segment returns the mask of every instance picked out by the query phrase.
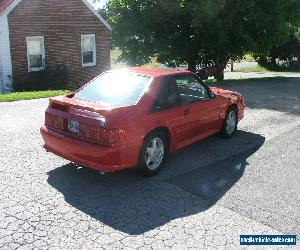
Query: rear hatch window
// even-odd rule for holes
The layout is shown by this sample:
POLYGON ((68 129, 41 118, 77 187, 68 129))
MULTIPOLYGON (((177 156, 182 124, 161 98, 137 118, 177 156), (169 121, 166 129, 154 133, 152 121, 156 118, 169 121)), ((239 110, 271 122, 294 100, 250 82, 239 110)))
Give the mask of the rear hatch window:
POLYGON ((96 103, 100 103, 103 105, 113 107, 119 107, 133 105, 137 103, 141 97, 147 90, 151 82, 151 78, 149 77, 138 75, 130 72, 124 71, 114 71, 105 73, 96 78, 76 93, 75 92, 74 98, 87 101, 96 103))

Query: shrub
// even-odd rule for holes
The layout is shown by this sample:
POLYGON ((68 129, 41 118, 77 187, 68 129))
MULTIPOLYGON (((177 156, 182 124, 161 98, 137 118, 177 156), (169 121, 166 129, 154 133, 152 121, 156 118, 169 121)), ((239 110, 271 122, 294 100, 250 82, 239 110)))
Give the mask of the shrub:
POLYGON ((25 78, 15 78, 14 77, 12 86, 14 91, 18 92, 23 91, 32 91, 49 90, 53 90, 64 89, 67 78, 67 69, 65 65, 60 64, 56 66, 54 71, 50 71, 46 68, 42 70, 29 72, 25 78))
POLYGON ((273 71, 300 71, 300 40, 295 36, 291 36, 289 40, 286 42, 282 44, 275 46, 271 49, 270 54, 267 56, 259 56, 256 58, 258 62, 259 65, 273 71))

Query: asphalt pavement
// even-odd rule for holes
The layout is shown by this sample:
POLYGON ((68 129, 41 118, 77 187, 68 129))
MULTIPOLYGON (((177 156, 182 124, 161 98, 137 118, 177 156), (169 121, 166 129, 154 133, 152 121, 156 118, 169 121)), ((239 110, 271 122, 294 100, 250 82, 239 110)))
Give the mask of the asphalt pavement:
MULTIPOLYGON (((240 247, 239 242, 239 234, 298 234, 298 246, 290 248, 299 250, 300 217, 300 74, 292 74, 285 78, 225 83, 219 87, 240 91, 245 97, 247 106, 244 119, 239 125, 239 130, 235 137, 228 140, 215 135, 185 148, 170 156, 163 170, 158 176, 151 178, 142 177, 133 170, 129 170, 102 175, 95 171, 78 167, 65 160, 44 151, 39 130, 48 101, 46 99, 0 104, 0 249, 188 249, 258 249, 258 247, 240 247)), ((287 249, 283 247, 259 247, 259 249, 287 249)))

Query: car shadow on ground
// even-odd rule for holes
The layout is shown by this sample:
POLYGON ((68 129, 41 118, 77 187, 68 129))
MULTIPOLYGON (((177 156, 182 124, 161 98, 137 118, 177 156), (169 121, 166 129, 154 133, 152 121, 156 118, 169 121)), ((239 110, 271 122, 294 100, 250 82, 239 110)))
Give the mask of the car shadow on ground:
MULTIPOLYGON (((160 176, 168 176, 175 168, 175 164, 181 164, 185 172, 162 181, 160 177, 146 178, 141 176, 131 169, 115 173, 102 175, 95 171, 84 168, 80 168, 73 164, 68 164, 48 172, 48 183, 64 195, 65 201, 75 208, 116 230, 132 235, 139 235, 161 226, 173 220, 202 212, 214 205, 243 175, 249 157, 255 153, 264 143, 265 138, 257 134, 239 131, 232 143, 237 144, 240 140, 242 151, 233 152, 225 141, 232 141, 213 137, 196 143, 178 152, 174 158, 168 161, 160 176), (218 152, 222 148, 223 160, 218 160, 214 163, 205 165, 199 160, 199 154, 212 143, 219 143, 218 152), (243 141, 247 141, 247 147, 242 146, 243 141)), ((206 154, 207 160, 215 161, 215 156, 206 154)))

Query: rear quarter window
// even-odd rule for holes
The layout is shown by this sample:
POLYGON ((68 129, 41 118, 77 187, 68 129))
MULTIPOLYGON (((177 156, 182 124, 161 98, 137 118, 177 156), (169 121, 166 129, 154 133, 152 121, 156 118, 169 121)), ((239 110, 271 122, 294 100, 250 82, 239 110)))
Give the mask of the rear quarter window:
POLYGON ((100 103, 103 105, 115 107, 123 106, 127 106, 135 104, 148 89, 152 79, 150 77, 138 75, 133 73, 127 72, 107 72, 95 79, 89 83, 82 89, 75 93, 74 98, 87 101, 96 103, 100 103))

